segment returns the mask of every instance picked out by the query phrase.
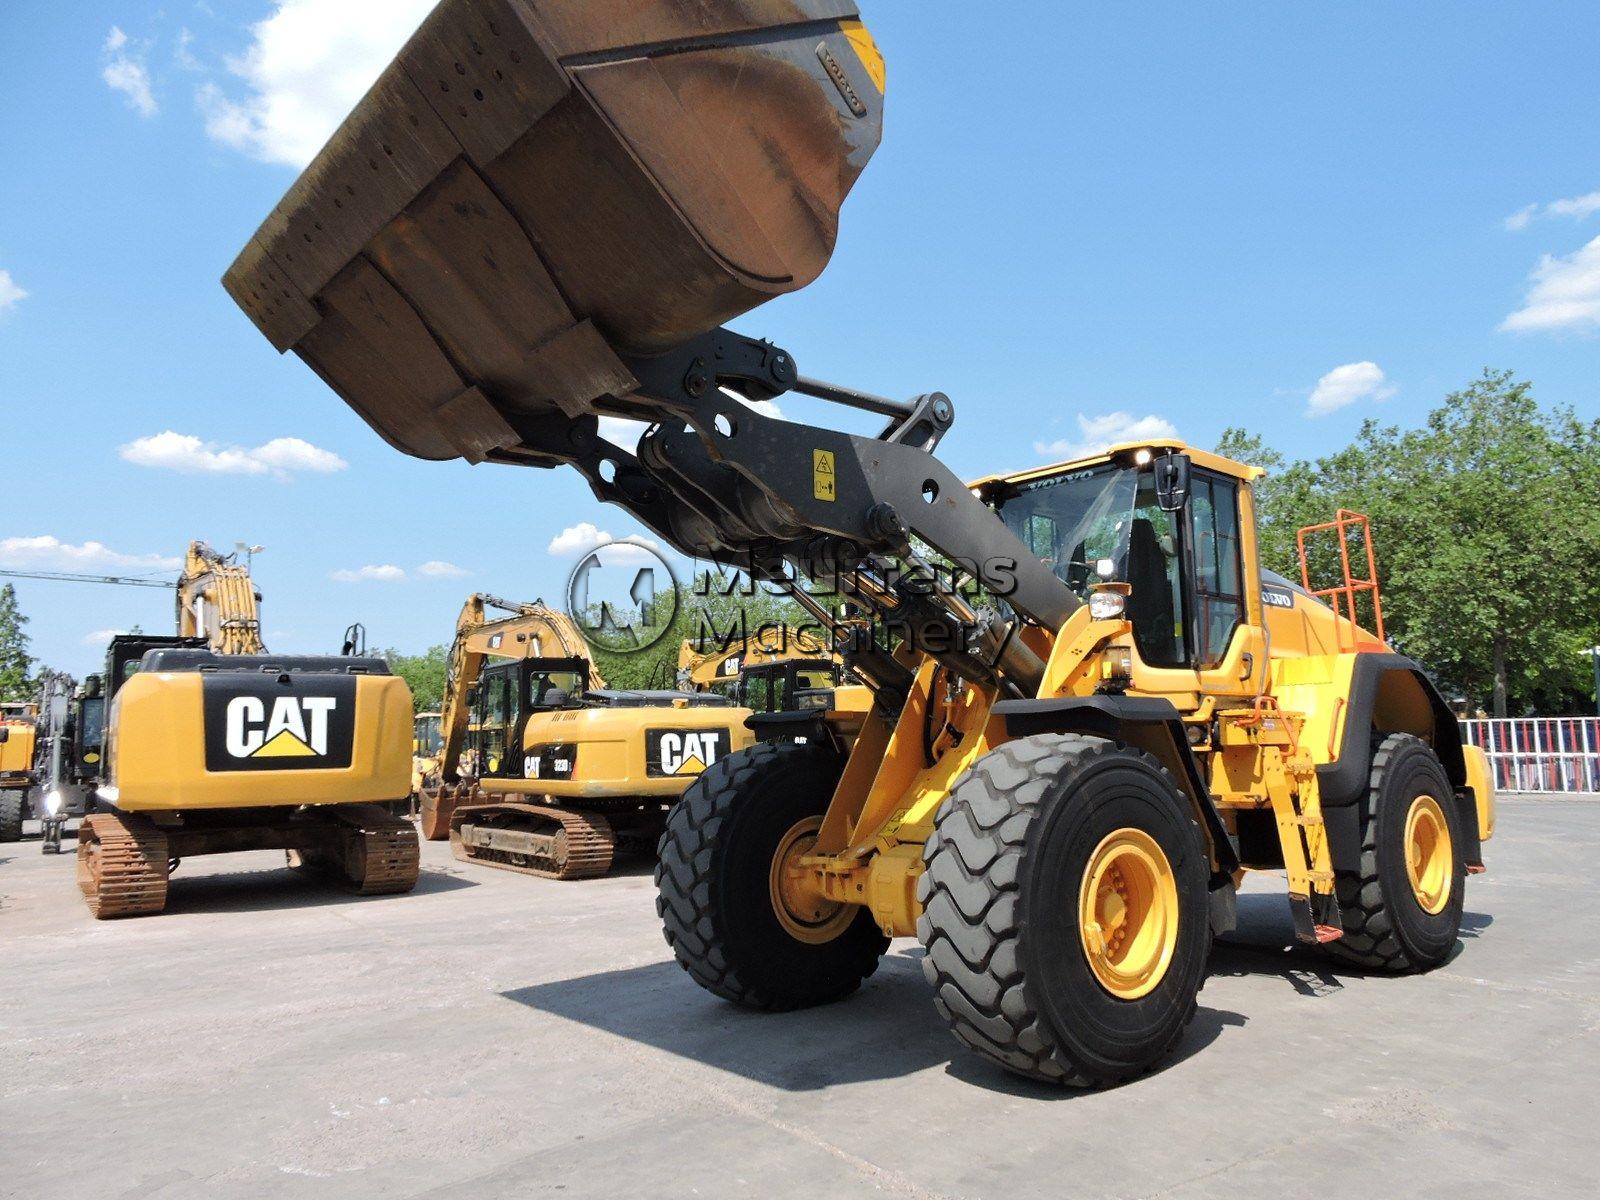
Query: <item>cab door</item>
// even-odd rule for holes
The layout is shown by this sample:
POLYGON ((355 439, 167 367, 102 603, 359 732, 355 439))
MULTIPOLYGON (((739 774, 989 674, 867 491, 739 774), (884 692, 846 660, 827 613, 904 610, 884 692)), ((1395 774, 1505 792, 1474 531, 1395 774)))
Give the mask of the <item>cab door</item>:
MULTIPOLYGON (((475 739, 479 777, 484 778, 503 778, 512 774, 506 753, 514 715, 512 701, 514 675, 504 668, 491 668, 484 672, 478 684, 476 706, 477 729, 475 739)), ((520 769, 520 756, 517 764, 520 769)))
POLYGON ((1260 618, 1259 571, 1245 566, 1257 562, 1249 487, 1237 478, 1194 467, 1188 504, 1179 512, 1163 512, 1142 483, 1138 494, 1130 538, 1127 574, 1132 587, 1127 612, 1134 625, 1135 658, 1132 687, 1137 693, 1168 696, 1181 711, 1197 708, 1201 696, 1252 697, 1264 689, 1267 668, 1264 633, 1260 618))

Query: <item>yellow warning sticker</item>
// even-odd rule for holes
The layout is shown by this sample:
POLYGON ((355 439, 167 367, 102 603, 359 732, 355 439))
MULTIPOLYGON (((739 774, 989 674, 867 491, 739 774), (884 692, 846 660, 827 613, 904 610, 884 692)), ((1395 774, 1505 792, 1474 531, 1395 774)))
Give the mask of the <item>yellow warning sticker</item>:
POLYGON ((831 502, 837 500, 835 457, 833 451, 813 450, 814 496, 818 500, 831 502))

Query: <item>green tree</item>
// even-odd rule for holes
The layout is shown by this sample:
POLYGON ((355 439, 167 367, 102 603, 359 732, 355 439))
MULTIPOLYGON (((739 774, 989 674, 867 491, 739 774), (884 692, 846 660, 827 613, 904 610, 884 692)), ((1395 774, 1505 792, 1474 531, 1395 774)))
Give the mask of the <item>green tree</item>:
POLYGON ((405 655, 394 649, 378 652, 388 661, 391 671, 405 680, 412 692, 415 712, 438 712, 442 706, 448 663, 448 647, 436 644, 420 655, 405 655))
MULTIPOLYGON (((1259 491, 1258 506, 1263 564, 1297 577, 1295 531, 1346 507, 1369 514, 1378 557, 1387 631, 1394 645, 1423 662, 1451 688, 1497 714, 1575 711, 1585 707, 1591 675, 1581 650, 1600 641, 1600 424, 1580 421, 1569 408, 1540 409, 1530 384, 1505 371, 1487 370, 1466 388, 1449 395, 1417 430, 1366 422, 1351 445, 1316 461, 1283 465, 1259 491)), ((1243 430, 1229 429, 1218 450, 1271 468, 1270 451, 1243 430)), ((1329 578, 1336 543, 1323 543, 1324 561, 1313 560, 1313 582, 1329 578)))
POLYGON ((22 614, 18 605, 13 585, 7 584, 0 588, 0 700, 17 701, 30 699, 33 689, 31 671, 34 659, 28 654, 29 638, 25 631, 28 618, 22 614))
POLYGON ((676 603, 676 612, 665 634, 643 651, 621 653, 590 645, 594 660, 609 687, 623 689, 673 686, 681 647, 685 640, 698 644, 707 638, 715 646, 742 630, 753 637, 764 627, 786 624, 792 627, 815 623, 793 600, 759 587, 751 589, 743 577, 719 576, 714 572, 700 572, 690 585, 676 584, 675 593, 662 592, 655 597, 654 604, 664 607, 676 603))

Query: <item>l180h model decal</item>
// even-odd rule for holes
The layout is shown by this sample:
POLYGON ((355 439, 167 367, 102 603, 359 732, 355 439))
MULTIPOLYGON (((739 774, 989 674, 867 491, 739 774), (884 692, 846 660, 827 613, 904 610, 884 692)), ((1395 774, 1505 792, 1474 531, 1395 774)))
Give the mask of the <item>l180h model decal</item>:
POLYGON ((651 730, 646 733, 647 773, 650 777, 695 777, 717 762, 731 750, 730 733, 725 729, 700 730, 651 730))
POLYGON ((287 676, 241 674, 208 676, 202 680, 206 763, 208 771, 308 770, 348 768, 352 762, 356 680, 346 676, 287 676))

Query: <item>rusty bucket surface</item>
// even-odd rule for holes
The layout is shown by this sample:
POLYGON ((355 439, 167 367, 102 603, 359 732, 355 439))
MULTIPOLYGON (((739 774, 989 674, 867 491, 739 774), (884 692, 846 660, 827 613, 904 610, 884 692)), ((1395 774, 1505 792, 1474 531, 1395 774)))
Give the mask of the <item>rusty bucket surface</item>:
POLYGON ((229 292, 278 350, 294 350, 392 445, 418 457, 483 459, 519 440, 510 423, 522 417, 587 414, 602 397, 626 397, 637 384, 619 356, 669 348, 816 278, 834 249, 840 206, 881 139, 884 67, 850 0, 443 0, 246 246, 223 280, 229 292))

